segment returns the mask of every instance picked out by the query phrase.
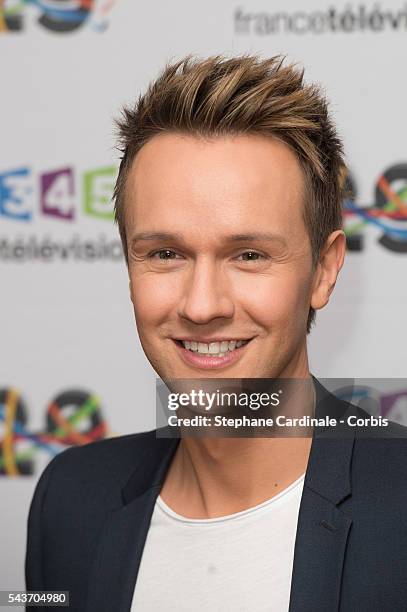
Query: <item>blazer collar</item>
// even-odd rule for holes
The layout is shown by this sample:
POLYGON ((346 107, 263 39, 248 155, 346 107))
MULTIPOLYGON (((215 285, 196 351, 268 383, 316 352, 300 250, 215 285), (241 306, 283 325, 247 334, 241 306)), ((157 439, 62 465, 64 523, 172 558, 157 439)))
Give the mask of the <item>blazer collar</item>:
MULTIPOLYGON (((153 432, 150 446, 146 449, 144 454, 139 461, 139 465, 128 480, 122 491, 122 498, 124 503, 127 504, 147 490, 153 488, 160 488, 164 480, 173 456, 180 441, 178 438, 165 438, 155 437, 153 432)), ((162 428, 168 430, 167 428, 162 428)))
POLYGON ((306 474, 305 485, 316 493, 329 500, 334 504, 338 504, 351 493, 351 464, 355 435, 355 429, 347 426, 346 421, 348 416, 355 413, 355 406, 339 399, 326 388, 312 375, 316 392, 316 404, 315 417, 322 418, 327 416, 337 419, 338 425, 334 428, 322 428, 314 431, 313 439, 306 474))
POLYGON ((337 419, 339 425, 334 428, 328 428, 314 432, 299 513, 295 545, 290 598, 289 612, 313 612, 317 610, 327 610, 337 612, 340 608, 341 587, 347 542, 352 522, 352 517, 341 509, 340 503, 351 495, 351 464, 355 437, 354 428, 346 426, 347 415, 355 412, 355 407, 348 403, 338 399, 325 388, 317 379, 313 377, 317 394, 316 417, 330 416, 337 419))

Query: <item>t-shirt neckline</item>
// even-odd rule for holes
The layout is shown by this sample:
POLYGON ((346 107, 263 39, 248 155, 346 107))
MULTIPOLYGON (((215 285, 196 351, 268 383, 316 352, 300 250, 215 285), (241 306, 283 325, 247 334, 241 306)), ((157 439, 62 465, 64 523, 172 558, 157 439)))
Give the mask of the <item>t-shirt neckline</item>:
POLYGON ((240 518, 247 515, 251 515, 260 511, 272 505, 302 484, 305 477, 305 472, 298 479, 294 481, 283 490, 271 498, 270 498, 259 504, 238 512, 223 516, 211 518, 192 518, 186 517, 176 512, 166 504, 159 494, 156 500, 156 503, 163 512, 168 516, 182 523, 205 524, 211 524, 225 522, 240 518))

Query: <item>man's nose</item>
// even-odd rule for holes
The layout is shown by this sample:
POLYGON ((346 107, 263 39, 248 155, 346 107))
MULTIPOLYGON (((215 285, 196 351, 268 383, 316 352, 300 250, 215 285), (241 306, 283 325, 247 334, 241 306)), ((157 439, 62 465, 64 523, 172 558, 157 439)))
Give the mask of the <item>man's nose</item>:
POLYGON ((203 324, 220 317, 227 318, 233 317, 234 311, 234 304, 231 296, 228 282, 219 266, 216 262, 205 260, 196 261, 194 265, 185 281, 182 297, 179 303, 178 310, 179 316, 198 324, 203 324))

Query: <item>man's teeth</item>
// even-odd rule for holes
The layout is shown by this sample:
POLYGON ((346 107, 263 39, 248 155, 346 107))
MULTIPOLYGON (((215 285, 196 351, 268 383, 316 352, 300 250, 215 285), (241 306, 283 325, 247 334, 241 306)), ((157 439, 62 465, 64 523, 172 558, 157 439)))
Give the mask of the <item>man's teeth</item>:
POLYGON ((181 341, 184 347, 189 350, 202 354, 207 354, 211 356, 218 357, 223 356, 229 352, 234 350, 247 343, 249 340, 228 341, 205 343, 198 342, 194 341, 189 341, 181 341))

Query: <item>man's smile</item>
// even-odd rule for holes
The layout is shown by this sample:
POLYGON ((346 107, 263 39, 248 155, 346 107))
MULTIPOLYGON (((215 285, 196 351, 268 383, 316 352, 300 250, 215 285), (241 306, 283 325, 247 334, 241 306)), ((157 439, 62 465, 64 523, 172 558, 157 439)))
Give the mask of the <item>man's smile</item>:
POLYGON ((190 339, 173 339, 175 345, 181 357, 187 364, 207 369, 222 367, 233 363, 237 361, 245 351, 246 345, 254 338, 242 339, 222 339, 206 342, 190 339))

